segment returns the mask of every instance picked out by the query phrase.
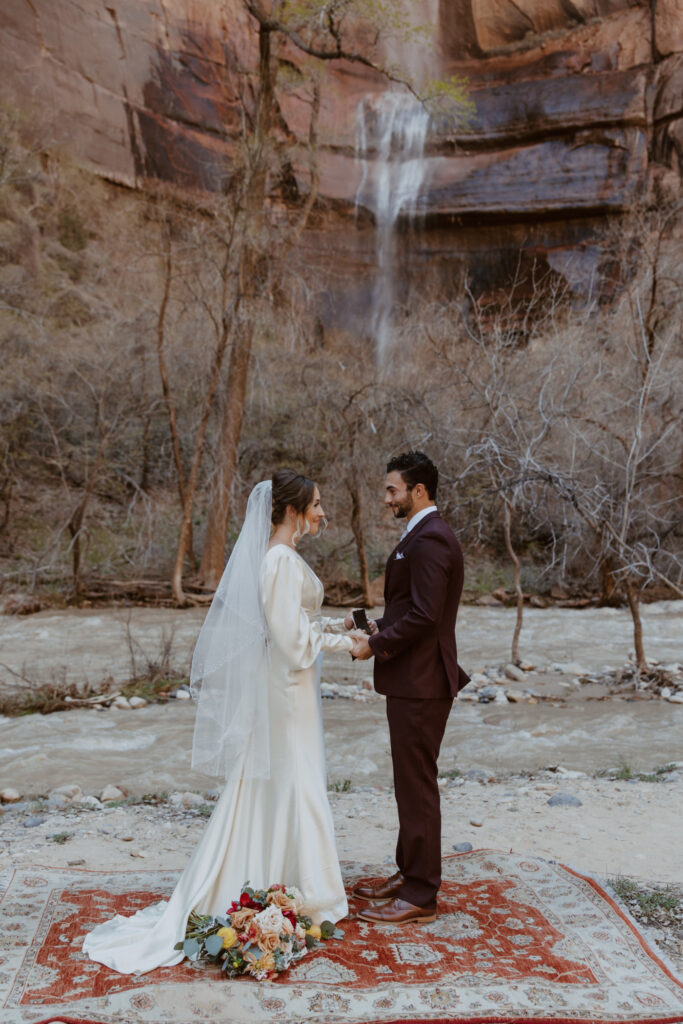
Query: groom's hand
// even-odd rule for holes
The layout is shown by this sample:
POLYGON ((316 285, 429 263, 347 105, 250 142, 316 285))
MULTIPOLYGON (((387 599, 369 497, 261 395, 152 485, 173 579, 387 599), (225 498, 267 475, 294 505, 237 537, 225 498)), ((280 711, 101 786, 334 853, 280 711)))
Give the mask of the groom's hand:
MULTIPOLYGON (((350 631, 355 628, 355 624, 352 613, 349 613, 344 620, 344 625, 346 629, 350 631)), ((375 620, 369 618, 368 622, 372 636, 379 632, 379 628, 375 620)))
POLYGON ((368 642, 367 638, 364 634, 362 637, 354 638, 354 646, 351 653, 358 660, 367 660, 373 657, 373 652, 368 642))

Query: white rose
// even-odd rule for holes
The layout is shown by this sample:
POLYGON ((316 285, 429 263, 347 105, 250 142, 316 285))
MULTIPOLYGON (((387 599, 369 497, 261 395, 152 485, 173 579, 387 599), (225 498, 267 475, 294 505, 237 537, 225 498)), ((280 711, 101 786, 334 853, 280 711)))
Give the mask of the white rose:
POLYGON ((284 926, 285 919, 280 908, 272 904, 265 909, 257 914, 252 920, 258 924, 263 935, 273 934, 279 937, 285 929, 284 926))
POLYGON ((304 899, 303 895, 297 887, 286 887, 286 895, 293 901, 295 913, 300 913, 304 906, 304 899))

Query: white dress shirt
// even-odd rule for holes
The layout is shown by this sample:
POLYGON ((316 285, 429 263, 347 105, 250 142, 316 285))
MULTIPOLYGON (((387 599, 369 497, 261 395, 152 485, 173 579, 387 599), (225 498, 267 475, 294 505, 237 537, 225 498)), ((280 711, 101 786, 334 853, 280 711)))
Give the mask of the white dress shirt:
POLYGON ((425 517, 429 514, 437 510, 437 506, 433 504, 419 511, 412 516, 408 522, 401 536, 401 540, 425 517))

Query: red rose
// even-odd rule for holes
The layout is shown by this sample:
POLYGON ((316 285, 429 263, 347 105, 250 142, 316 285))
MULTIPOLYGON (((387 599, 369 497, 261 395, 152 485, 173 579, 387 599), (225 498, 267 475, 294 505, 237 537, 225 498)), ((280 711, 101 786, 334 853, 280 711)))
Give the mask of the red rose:
POLYGON ((290 921, 291 925, 292 924, 295 928, 298 922, 295 913, 289 910, 286 910, 282 912, 284 918, 290 921))

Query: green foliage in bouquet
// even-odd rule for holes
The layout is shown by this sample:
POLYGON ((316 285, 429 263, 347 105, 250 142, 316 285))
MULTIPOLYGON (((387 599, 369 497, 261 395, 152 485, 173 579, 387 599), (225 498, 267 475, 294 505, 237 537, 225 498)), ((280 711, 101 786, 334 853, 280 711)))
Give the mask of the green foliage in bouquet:
POLYGON ((273 884, 266 890, 252 889, 247 882, 243 887, 238 900, 233 902, 224 915, 201 915, 195 912, 190 914, 185 939, 174 947, 192 960, 204 959, 216 963, 227 977, 233 978, 246 973, 262 981, 283 972, 323 941, 342 938, 343 934, 332 922, 324 921, 320 926, 314 925, 305 913, 302 895, 296 888, 273 884))

